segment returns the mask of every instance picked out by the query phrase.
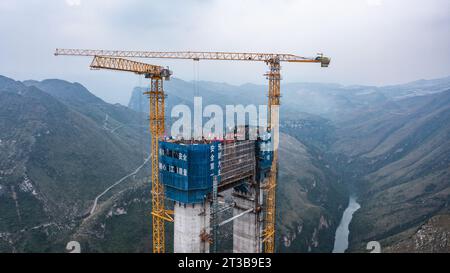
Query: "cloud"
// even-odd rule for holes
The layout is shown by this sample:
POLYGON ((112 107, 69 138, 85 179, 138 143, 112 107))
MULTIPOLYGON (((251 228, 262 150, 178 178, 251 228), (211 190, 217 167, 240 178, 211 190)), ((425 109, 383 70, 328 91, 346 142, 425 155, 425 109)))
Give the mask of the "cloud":
POLYGON ((381 6, 383 4, 382 0, 366 0, 368 6, 381 6))
POLYGON ((65 0, 65 1, 67 5, 72 7, 75 6, 80 6, 81 4, 81 0, 65 0))
MULTIPOLYGON (((0 74, 20 80, 30 79, 60 78, 84 84, 96 94, 108 101, 126 103, 132 87, 140 83, 135 76, 127 73, 89 71, 90 58, 74 58, 56 57, 52 54, 55 48, 80 48, 167 51, 189 50, 202 51, 277 52, 311 56, 320 51, 333 59, 329 69, 321 69, 317 65, 283 64, 283 82, 312 81, 378 85, 400 83, 418 79, 448 76, 450 72, 450 13, 450 1, 446 0, 362 0, 245 0, 191 0, 154 1, 142 0, 98 0, 94 1, 72 0, 30 0, 26 1, 0 0, 0 74)), ((263 63, 202 61, 198 63, 201 80, 218 81, 240 84, 248 82, 265 83, 263 75, 267 68, 263 63)), ((143 61, 170 67, 174 72, 174 76, 191 81, 194 77, 193 61, 151 59, 143 61)))

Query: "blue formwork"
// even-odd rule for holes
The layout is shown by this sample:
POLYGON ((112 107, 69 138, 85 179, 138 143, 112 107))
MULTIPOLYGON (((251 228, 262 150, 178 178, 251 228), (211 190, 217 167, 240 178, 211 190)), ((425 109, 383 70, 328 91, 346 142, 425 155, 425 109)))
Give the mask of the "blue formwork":
MULTIPOLYGON (((166 199, 186 204, 202 203, 207 195, 212 191, 213 176, 216 174, 220 185, 220 169, 221 165, 220 158, 223 143, 219 141, 214 141, 207 144, 194 143, 196 144, 188 144, 170 141, 159 141, 159 164, 160 180, 164 186, 166 199)), ((255 142, 256 154, 258 158, 257 168, 258 180, 262 173, 269 172, 273 158, 272 146, 270 134, 265 134, 255 142)))
POLYGON ((268 132, 264 132, 266 133, 261 134, 256 143, 256 153, 258 156, 258 171, 262 171, 264 172, 270 170, 271 164, 272 166, 273 154, 273 144, 271 140, 271 134, 268 132))
POLYGON ((207 194, 212 191, 212 182, 213 176, 218 174, 219 165, 219 150, 222 144, 217 141, 207 144, 186 144, 174 142, 159 141, 159 161, 160 179, 164 185, 166 198, 175 201, 187 204, 194 203, 202 203, 207 194))

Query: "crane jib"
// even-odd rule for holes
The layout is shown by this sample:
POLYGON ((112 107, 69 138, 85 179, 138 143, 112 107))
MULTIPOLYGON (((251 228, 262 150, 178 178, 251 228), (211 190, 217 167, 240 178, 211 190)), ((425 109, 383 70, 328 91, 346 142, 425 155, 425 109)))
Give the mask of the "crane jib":
POLYGON ((243 61, 282 62, 303 62, 320 63, 325 59, 329 61, 329 59, 320 54, 316 57, 303 57, 292 54, 262 53, 246 53, 224 52, 205 52, 183 51, 166 52, 150 51, 132 51, 110 50, 71 49, 56 49, 55 54, 56 56, 60 55, 75 56, 94 56, 117 57, 140 58, 156 58, 202 60, 226 60, 243 61))

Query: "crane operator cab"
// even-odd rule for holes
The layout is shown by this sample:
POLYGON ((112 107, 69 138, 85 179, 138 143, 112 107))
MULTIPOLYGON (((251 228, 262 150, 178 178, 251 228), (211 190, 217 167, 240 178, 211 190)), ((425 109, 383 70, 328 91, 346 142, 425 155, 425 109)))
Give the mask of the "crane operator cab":
POLYGON ((170 80, 171 76, 172 76, 173 72, 167 68, 162 68, 157 74, 153 73, 147 73, 145 74, 145 78, 151 78, 155 76, 158 76, 164 79, 165 80, 170 80))
POLYGON ((324 57, 322 53, 319 53, 317 57, 315 59, 316 61, 320 61, 321 63, 321 67, 328 67, 330 63, 330 58, 326 57, 324 57))

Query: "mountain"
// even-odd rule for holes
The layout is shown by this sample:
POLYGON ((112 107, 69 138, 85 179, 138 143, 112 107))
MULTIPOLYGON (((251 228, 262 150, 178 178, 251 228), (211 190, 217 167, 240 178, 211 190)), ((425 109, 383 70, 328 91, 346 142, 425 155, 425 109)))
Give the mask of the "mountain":
MULTIPOLYGON (((280 169, 277 210, 278 235, 277 242, 277 248, 283 252, 330 252, 333 246, 335 229, 339 223, 340 216, 345 207, 347 195, 344 184, 337 180, 335 171, 328 164, 321 149, 328 145, 331 140, 327 134, 333 130, 328 120, 313 114, 301 112, 296 105, 289 107, 290 104, 281 109, 283 120, 281 126, 282 133, 280 145, 280 169)), ((178 104, 185 104, 192 108, 193 95, 202 95, 203 107, 209 104, 218 104, 224 109, 224 105, 247 104, 266 104, 265 87, 251 84, 236 86, 226 84, 207 82, 199 82, 195 88, 193 82, 186 82, 175 78, 165 84, 167 115, 172 107, 178 104), (240 98, 236 102, 236 97, 240 98)), ((148 111, 148 100, 143 94, 144 88, 136 87, 133 92, 129 103, 129 107, 138 111, 148 111)))
POLYGON ((408 230, 401 233, 403 239, 397 238, 401 236, 396 236, 395 243, 391 244, 384 248, 384 252, 404 252, 427 253, 448 253, 450 248, 449 240, 450 238, 450 218, 449 214, 438 214, 433 216, 420 226, 416 226, 408 230))
POLYGON ((108 104, 93 95, 79 84, 56 80, 51 80, 40 82, 19 82, 0 76, 0 156, 0 232, 0 251, 34 252, 51 251, 61 251, 65 247, 60 245, 89 211, 95 197, 116 181, 144 162, 142 148, 139 142, 141 128, 133 126, 139 123, 140 114, 121 106, 108 104))
POLYGON ((394 107, 387 105, 377 110, 355 119, 352 124, 340 129, 340 135, 336 145, 338 151, 350 156, 354 168, 358 168, 357 175, 359 177, 360 199, 363 203, 361 209, 356 212, 352 227, 352 240, 354 248, 358 249, 358 243, 370 240, 381 240, 382 244, 393 248, 398 243, 405 240, 422 225, 430 219, 439 215, 450 215, 450 85, 446 91, 418 97, 407 97, 401 100, 397 100, 394 107))
POLYGON ((448 90, 450 83, 450 75, 449 77, 427 80, 423 79, 415 81, 405 84, 401 85, 387 86, 382 88, 382 92, 387 96, 393 98, 391 99, 397 100, 405 98, 418 96, 422 96, 439 93, 448 90))
MULTIPOLYGON (((367 241, 378 240, 385 252, 449 252, 450 150, 450 77, 441 79, 423 80, 401 85, 383 87, 309 83, 284 83, 282 87, 280 169, 277 192, 277 250, 281 252, 330 252, 333 247, 335 231, 351 194, 357 195, 361 207, 355 214, 350 226, 350 252, 365 252, 367 241)), ((148 157, 149 137, 147 119, 148 99, 142 95, 142 87, 135 88, 128 107, 106 103, 79 84, 55 79, 21 82, 0 76, 0 205, 0 252, 64 252, 67 241, 79 240, 83 252, 151 252, 151 191, 148 179, 149 167, 144 160, 148 157), (104 191, 117 182, 121 182, 103 195, 104 191), (92 212, 94 201, 98 196, 98 204, 92 212)), ((167 116, 173 106, 181 103, 191 106, 193 95, 203 95, 203 104, 265 104, 267 86, 248 84, 239 86, 209 82, 190 82, 174 79, 164 85, 167 93, 167 116)), ((169 252, 172 244, 169 234, 167 244, 169 252)), ((171 235, 172 225, 166 227, 171 235)))
MULTIPOLYGON (((366 86, 358 85, 346 86, 338 84, 312 83, 289 83, 281 82, 282 100, 281 115, 287 118, 294 118, 303 113, 315 115, 337 122, 352 120, 355 114, 365 113, 388 103, 394 103, 405 98, 416 98, 444 91, 450 84, 450 77, 438 79, 414 81, 410 83, 388 86, 366 86)), ((193 96, 201 96, 204 104, 233 105, 237 104, 236 97, 239 104, 248 105, 248 104, 261 105, 267 104, 267 85, 245 84, 239 86, 205 81, 189 82, 174 78, 169 81, 165 82, 164 89, 168 97, 167 101, 169 110, 173 105, 185 104, 192 108, 193 96)), ((133 91, 128 106, 132 109, 141 112, 148 112, 149 107, 148 100, 142 93, 146 88, 137 86, 133 91)))
MULTIPOLYGON (((238 104, 247 105, 251 104, 256 106, 267 104, 267 86, 251 84, 245 84, 238 86, 223 83, 207 82, 209 81, 190 82, 184 81, 173 77, 170 81, 166 81, 164 85, 164 90, 167 95, 166 101, 167 109, 172 109, 174 105, 182 104, 186 105, 193 109, 193 98, 198 96, 202 97, 203 106, 214 104, 221 106, 224 110, 226 105, 234 105, 238 104)), ((128 106, 135 111, 148 113, 149 109, 149 102, 147 96, 142 94, 148 87, 136 87, 133 91, 128 106)), ((289 104, 283 106, 280 111, 283 116, 290 116, 295 117, 300 113, 296 104, 289 104)), ((167 112, 167 116, 170 117, 170 112, 167 112)), ((169 118, 167 121, 170 122, 169 118)))
MULTIPOLYGON (((345 185, 337 179, 337 175, 314 149, 305 145, 295 137, 281 132, 280 142, 279 161, 280 167, 277 192, 277 216, 278 230, 283 244, 279 243, 278 250, 282 252, 331 252, 334 241, 334 234, 337 227, 346 202, 345 185)), ((296 131, 291 128, 291 133, 296 131)))
MULTIPOLYGON (((80 241, 84 252, 149 252, 151 248, 151 214, 151 195, 147 177, 148 169, 144 170, 125 184, 116 188, 100 199, 99 204, 94 213, 90 214, 94 199, 104 190, 141 164, 148 145, 145 122, 146 116, 122 106, 108 104, 93 95, 81 85, 60 80, 29 81, 19 82, 2 76, 0 80, 1 112, 1 159, 0 202, 5 205, 1 207, 0 246, 2 252, 62 252, 68 240, 80 241)), ((292 137, 283 135, 288 145, 295 145, 299 148, 293 150, 282 145, 287 157, 292 159, 302 157, 305 161, 303 176, 291 172, 297 167, 289 165, 296 160, 290 160, 282 166, 282 179, 287 185, 280 190, 289 203, 281 202, 279 220, 287 223, 280 228, 279 247, 290 252, 298 250, 297 244, 307 251, 330 251, 333 230, 338 220, 338 214, 330 214, 319 199, 316 203, 309 200, 307 191, 323 189, 323 183, 327 183, 325 176, 319 168, 315 167, 307 148, 292 137), (312 208, 292 215, 287 211, 307 203, 312 208), (305 191, 301 200, 287 192, 292 191, 305 191), (296 236, 303 238, 306 242, 295 240, 296 236)), ((189 93, 178 97, 178 101, 189 102, 189 93)), ((211 88, 226 90, 229 85, 219 88, 221 84, 211 84, 211 88)), ((214 101, 216 93, 209 98, 214 101)))
MULTIPOLYGON (((0 81, 2 116, 0 125, 1 135, 1 159, 0 202, 7 205, 1 207, 2 218, 0 248, 1 252, 62 252, 68 240, 80 241, 84 252, 149 252, 151 245, 151 198, 148 178, 148 166, 100 198, 99 203, 94 212, 90 213, 95 198, 112 184, 136 169, 147 155, 148 139, 146 115, 122 106, 109 104, 96 97, 80 84, 59 80, 29 81, 19 82, 1 76, 0 81)), ((289 160, 282 164, 281 178, 284 186, 280 188, 282 199, 278 216, 280 223, 278 244, 281 251, 295 252, 301 249, 305 251, 330 251, 333 241, 332 237, 340 212, 327 210, 333 206, 327 202, 336 191, 328 189, 328 183, 332 180, 330 174, 323 172, 313 153, 295 138, 286 134, 283 138, 287 146, 282 143, 282 152, 289 160), (292 208, 302 207, 305 203, 310 208, 291 214, 292 208), (289 192, 303 192, 301 200, 289 192), (300 168, 294 164, 300 160, 306 163, 300 168), (297 149, 291 149, 289 145, 295 145, 297 149)), ((208 83, 205 89, 210 91, 206 102, 213 102, 221 95, 221 102, 231 104, 234 99, 229 92, 233 92, 233 86, 214 83, 208 83)), ((173 105, 174 101, 187 103, 192 100, 188 91, 180 86, 176 91, 177 96, 169 96, 168 104, 173 105)), ((341 202, 341 211, 344 203, 343 198, 333 197, 333 202, 341 202)))
MULTIPOLYGON (((373 86, 346 86, 335 84, 301 83, 282 83, 281 129, 284 134, 281 145, 279 194, 284 202, 279 202, 280 232, 285 243, 282 251, 309 251, 311 234, 296 241, 305 229, 302 225, 308 217, 314 217, 317 225, 319 216, 328 213, 327 223, 334 227, 336 217, 330 216, 343 212, 337 209, 342 202, 343 187, 348 189, 350 193, 357 195, 362 208, 357 211, 351 224, 350 251, 366 251, 365 246, 369 240, 379 240, 386 251, 450 251, 448 244, 440 247, 431 245, 440 238, 448 238, 448 230, 442 225, 447 223, 449 201, 450 143, 450 77, 439 79, 421 80, 399 85, 377 87, 373 86), (315 193, 308 191, 313 180, 325 183, 319 193, 327 193, 322 205, 314 199, 315 193), (413 243, 422 238, 430 243, 413 243), (294 152, 297 158, 291 157, 294 152)), ((221 85, 198 81, 197 94, 203 96, 204 101, 223 104, 264 104, 266 86, 248 84, 240 86, 221 85), (239 95, 239 101, 230 101, 239 95)), ((178 95, 168 84, 166 90, 175 105, 189 99, 177 99, 178 95)), ((176 80, 176 90, 192 90, 195 84, 176 80)), ((140 90, 135 90, 130 101, 130 107, 136 107, 140 94, 140 90)), ((318 226, 310 225, 306 229, 319 230, 318 226)), ((188 96, 193 97, 194 91, 188 96)))

